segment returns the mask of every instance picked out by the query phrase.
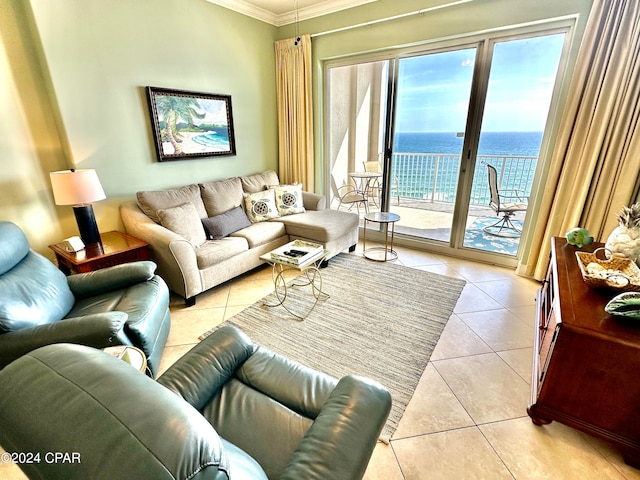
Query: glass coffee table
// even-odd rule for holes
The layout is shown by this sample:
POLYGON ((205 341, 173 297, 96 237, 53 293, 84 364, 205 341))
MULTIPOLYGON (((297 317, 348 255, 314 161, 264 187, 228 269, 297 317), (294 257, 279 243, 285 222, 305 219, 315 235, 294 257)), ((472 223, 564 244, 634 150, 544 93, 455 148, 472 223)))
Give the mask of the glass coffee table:
POLYGON ((388 212, 376 212, 365 214, 363 228, 363 256, 367 259, 380 262, 384 262, 396 260, 398 256, 397 252, 393 249, 394 238, 395 222, 400 221, 400 216, 394 213, 388 212), (385 245, 366 248, 366 242, 367 222, 374 222, 384 225, 385 245), (390 239, 389 236, 389 224, 391 226, 390 239))
MULTIPOLYGON (((265 303, 264 305, 268 307, 276 307, 281 306, 291 315, 300 320, 304 320, 313 310, 321 298, 326 299, 330 296, 322 291, 322 278, 320 270, 320 265, 326 256, 327 252, 323 250, 309 259, 298 264, 293 264, 279 258, 272 256, 272 252, 266 253, 259 258, 272 266, 272 277, 274 285, 274 295, 276 299, 275 303, 265 303), (293 311, 286 303, 289 289, 295 287, 304 287, 309 285, 313 298, 312 303, 306 312, 298 313, 293 311), (290 285, 287 285, 285 273, 292 270, 300 272, 303 274, 301 279, 296 278, 290 285)), ((282 247, 273 251, 282 250, 282 247)))

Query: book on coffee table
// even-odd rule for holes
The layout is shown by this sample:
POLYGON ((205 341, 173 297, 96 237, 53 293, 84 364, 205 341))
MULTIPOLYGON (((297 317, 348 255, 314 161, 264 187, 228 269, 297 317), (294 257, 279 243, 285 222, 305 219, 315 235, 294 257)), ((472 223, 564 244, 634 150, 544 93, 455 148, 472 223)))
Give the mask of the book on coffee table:
POLYGON ((299 266, 307 264, 314 260, 318 259, 324 254, 324 246, 315 243, 298 240, 294 240, 270 252, 270 258, 273 260, 295 266, 299 266))

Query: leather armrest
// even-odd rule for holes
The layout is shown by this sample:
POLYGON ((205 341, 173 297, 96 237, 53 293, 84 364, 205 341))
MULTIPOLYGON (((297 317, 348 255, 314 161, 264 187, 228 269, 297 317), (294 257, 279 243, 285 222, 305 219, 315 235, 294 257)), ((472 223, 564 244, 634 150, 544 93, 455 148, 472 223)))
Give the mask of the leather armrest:
POLYGON ((201 410, 234 373, 254 352, 254 345, 248 337, 241 331, 231 326, 221 328, 210 335, 184 355, 157 379, 159 383, 178 394, 197 409, 201 410))
POLYGON ((54 323, 46 324, 7 333, 0 335, 0 368, 6 365, 24 354, 43 346, 56 343, 75 343, 100 348, 126 343, 126 337, 121 333, 128 316, 125 312, 113 311, 105 313, 91 314, 85 316, 65 319, 54 323))
POLYGON ((147 260, 137 262, 127 263, 90 272, 77 274, 67 277, 67 281, 71 290, 76 297, 86 297, 122 288, 142 282, 150 280, 154 275, 156 268, 156 263, 147 260))
POLYGON ((280 480, 295 480, 303 478, 307 480, 316 480, 331 478, 363 478, 368 462, 391 408, 391 396, 385 388, 376 382, 358 376, 346 376, 341 379, 295 451, 280 480))

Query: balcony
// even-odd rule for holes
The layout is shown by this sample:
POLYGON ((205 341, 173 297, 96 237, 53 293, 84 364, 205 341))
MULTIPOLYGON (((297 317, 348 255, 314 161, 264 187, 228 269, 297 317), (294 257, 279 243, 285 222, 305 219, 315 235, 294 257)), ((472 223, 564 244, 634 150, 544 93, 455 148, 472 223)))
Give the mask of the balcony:
MULTIPOLYGON (((460 168, 460 155, 425 153, 393 153, 392 176, 396 178, 399 186, 398 191, 392 191, 391 211, 400 215, 401 219, 396 225, 396 233, 421 238, 448 242, 450 238, 455 198, 460 168), (397 200, 398 195, 400 200, 399 206, 397 200)), ((491 224, 499 219, 489 205, 490 196, 486 164, 492 165, 497 169, 499 190, 522 190, 525 196, 530 196, 538 157, 532 156, 483 156, 477 157, 470 198, 469 212, 466 227, 464 245, 482 250, 510 255, 516 255, 519 242, 519 235, 508 238, 490 235, 482 231, 482 227, 491 224)), ((370 211, 379 211, 379 202, 371 195, 368 202, 370 211)), ((524 218, 524 211, 514 217, 516 224, 522 225, 524 218)), ((332 208, 337 208, 339 201, 332 198, 332 208)))

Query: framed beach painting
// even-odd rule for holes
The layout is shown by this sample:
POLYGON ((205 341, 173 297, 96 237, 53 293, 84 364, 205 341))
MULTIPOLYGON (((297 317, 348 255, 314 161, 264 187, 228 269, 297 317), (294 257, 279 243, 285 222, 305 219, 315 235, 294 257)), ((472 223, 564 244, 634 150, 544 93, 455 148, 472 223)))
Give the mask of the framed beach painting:
POLYGON ((146 90, 148 99, 153 133, 159 162, 236 154, 231 103, 231 95, 210 94, 161 88, 148 86, 146 90))

